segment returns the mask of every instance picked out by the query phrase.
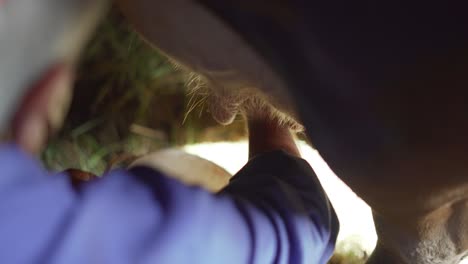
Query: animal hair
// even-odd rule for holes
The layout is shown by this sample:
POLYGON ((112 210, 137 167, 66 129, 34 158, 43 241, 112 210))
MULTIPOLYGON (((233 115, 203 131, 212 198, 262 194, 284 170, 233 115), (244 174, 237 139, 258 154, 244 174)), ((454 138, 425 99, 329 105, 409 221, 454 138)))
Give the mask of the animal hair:
POLYGON ((246 87, 238 89, 234 94, 230 89, 219 87, 202 75, 194 72, 189 72, 186 84, 190 98, 187 111, 186 116, 199 107, 203 108, 205 103, 214 104, 209 107, 213 116, 225 115, 227 111, 227 115, 235 115, 239 113, 245 118, 252 118, 256 117, 267 118, 275 121, 282 126, 287 127, 296 132, 305 130, 302 125, 289 115, 280 111, 271 104, 266 97, 254 88, 246 87))

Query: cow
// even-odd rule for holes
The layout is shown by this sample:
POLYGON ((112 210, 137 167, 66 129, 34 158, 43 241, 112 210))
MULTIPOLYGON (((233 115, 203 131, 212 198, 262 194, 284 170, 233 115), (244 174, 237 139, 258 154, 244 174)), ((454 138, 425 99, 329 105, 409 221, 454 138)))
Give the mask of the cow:
POLYGON ((338 176, 372 207, 378 238, 377 247, 367 263, 397 263, 406 264, 457 263, 468 254, 468 186, 467 168, 468 132, 466 92, 468 66, 466 25, 468 20, 461 8, 446 5, 424 6, 427 10, 416 12, 418 6, 383 3, 352 2, 327 3, 315 1, 258 1, 118 0, 120 9, 144 39, 178 65, 195 73, 208 86, 208 106, 214 118, 222 124, 229 124, 239 112, 252 119, 257 115, 267 116, 298 131, 304 127, 311 141, 338 176))

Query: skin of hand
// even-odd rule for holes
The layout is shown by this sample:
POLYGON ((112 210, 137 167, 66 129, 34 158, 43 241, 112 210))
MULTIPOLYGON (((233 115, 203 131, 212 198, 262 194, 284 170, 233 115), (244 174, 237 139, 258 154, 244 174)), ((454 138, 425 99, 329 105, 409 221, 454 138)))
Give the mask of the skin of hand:
POLYGON ((289 127, 283 126, 276 121, 268 118, 253 118, 251 117, 247 119, 247 124, 249 132, 249 159, 266 152, 277 150, 282 150, 291 155, 301 157, 300 153, 295 143, 293 135, 289 127))

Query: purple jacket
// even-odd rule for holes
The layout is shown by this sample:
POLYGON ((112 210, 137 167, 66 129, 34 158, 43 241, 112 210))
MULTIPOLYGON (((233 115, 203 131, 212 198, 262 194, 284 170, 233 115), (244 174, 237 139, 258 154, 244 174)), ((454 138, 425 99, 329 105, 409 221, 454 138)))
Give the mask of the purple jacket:
POLYGON ((0 263, 226 263, 326 263, 332 253, 338 230, 337 218, 311 167, 303 160, 288 155, 280 151, 268 153, 252 159, 220 194, 214 195, 198 188, 186 186, 159 173, 144 167, 113 171, 100 179, 85 185, 78 191, 71 186, 68 176, 46 172, 37 161, 23 153, 15 146, 7 145, 0 148, 0 166, 2 170, 0 178, 0 263))

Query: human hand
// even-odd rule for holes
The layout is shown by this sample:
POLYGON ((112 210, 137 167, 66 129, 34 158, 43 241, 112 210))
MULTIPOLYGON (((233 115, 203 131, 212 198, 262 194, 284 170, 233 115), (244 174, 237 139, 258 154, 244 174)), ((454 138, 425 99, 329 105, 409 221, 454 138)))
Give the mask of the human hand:
POLYGON ((291 155, 299 157, 301 156, 299 151, 295 143, 293 134, 292 133, 290 127, 282 125, 282 124, 268 117, 258 118, 251 118, 247 117, 247 121, 249 133, 249 158, 252 158, 257 155, 267 152, 277 150, 282 150, 291 155))

